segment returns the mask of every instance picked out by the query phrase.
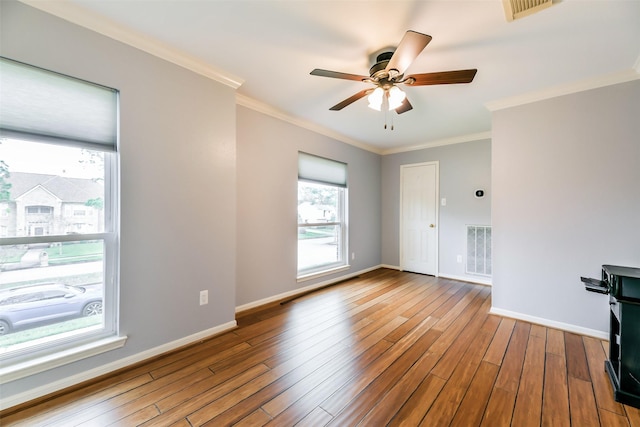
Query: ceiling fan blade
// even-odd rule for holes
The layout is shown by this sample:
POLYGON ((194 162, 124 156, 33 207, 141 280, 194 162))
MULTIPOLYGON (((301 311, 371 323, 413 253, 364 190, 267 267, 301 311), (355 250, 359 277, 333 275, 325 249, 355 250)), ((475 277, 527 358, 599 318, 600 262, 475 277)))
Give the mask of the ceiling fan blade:
POLYGON ((463 70, 440 72, 417 74, 405 77, 405 84, 412 86, 414 86, 448 84, 469 83, 473 80, 477 72, 477 69, 470 69, 466 70, 463 70), (410 83, 411 79, 416 80, 412 83, 410 83))
POLYGON ((312 75, 326 77, 343 79, 350 80, 359 81, 361 82, 370 79, 370 77, 346 73, 332 71, 320 69, 314 69, 310 74, 312 75))
POLYGON ((408 100, 409 99, 405 98, 402 104, 397 108, 395 110, 397 114, 401 114, 406 112, 412 110, 413 108, 411 104, 408 100))
POLYGON ((405 34, 390 60, 385 69, 388 71, 393 69, 398 71, 398 74, 403 74, 405 71, 417 57, 431 40, 431 36, 409 30, 405 34))
POLYGON ((362 98, 372 91, 372 89, 367 89, 361 91, 350 97, 337 104, 330 108, 330 110, 334 111, 338 111, 358 100, 362 98))

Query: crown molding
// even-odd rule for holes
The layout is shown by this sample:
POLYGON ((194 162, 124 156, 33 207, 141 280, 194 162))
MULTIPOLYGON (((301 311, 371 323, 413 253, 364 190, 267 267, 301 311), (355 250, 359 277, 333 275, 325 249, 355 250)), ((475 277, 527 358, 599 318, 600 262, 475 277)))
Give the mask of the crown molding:
POLYGON ((218 82, 236 89, 243 84, 244 80, 170 46, 152 39, 142 34, 122 26, 106 18, 82 8, 65 0, 52 1, 32 0, 19 0, 20 2, 60 18, 136 48, 218 82))
POLYGON ((628 69, 618 72, 578 81, 563 85, 554 86, 543 90, 531 92, 516 96, 492 101, 485 103, 485 107, 491 111, 495 111, 540 101, 557 97, 613 85, 640 79, 640 57, 633 68, 628 69))
POLYGON ((491 138, 491 132, 483 132, 434 141, 417 146, 402 147, 385 150, 352 139, 311 122, 292 116, 267 104, 261 102, 247 96, 236 93, 236 104, 240 105, 306 129, 314 132, 362 149, 381 155, 393 154, 403 152, 412 151, 441 146, 482 140, 491 138))
POLYGON ((291 115, 283 111, 244 95, 236 93, 236 104, 270 116, 314 132, 331 138, 370 152, 378 154, 382 154, 381 150, 368 144, 347 137, 341 134, 311 122, 291 115))
POLYGON ((459 136, 444 139, 436 140, 427 143, 414 146, 401 147, 384 150, 380 153, 383 155, 395 154, 405 152, 414 151, 431 148, 442 146, 451 145, 482 140, 491 139, 491 132, 489 131, 459 136))

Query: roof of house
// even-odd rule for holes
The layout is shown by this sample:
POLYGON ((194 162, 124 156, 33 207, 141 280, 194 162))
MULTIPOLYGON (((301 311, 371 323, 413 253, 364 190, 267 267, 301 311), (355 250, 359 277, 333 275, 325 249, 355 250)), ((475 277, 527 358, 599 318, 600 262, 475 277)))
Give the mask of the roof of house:
POLYGON ((18 172, 12 172, 6 182, 11 183, 10 196, 12 201, 18 198, 38 186, 42 187, 60 199, 64 202, 75 202, 84 203, 91 199, 100 198, 104 198, 104 185, 100 180, 64 177, 64 176, 18 172))

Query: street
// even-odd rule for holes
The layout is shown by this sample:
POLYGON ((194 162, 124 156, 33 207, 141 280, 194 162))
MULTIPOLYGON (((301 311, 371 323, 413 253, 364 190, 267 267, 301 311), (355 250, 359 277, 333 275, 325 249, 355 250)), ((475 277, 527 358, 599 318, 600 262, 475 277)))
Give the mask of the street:
POLYGON ((55 266, 40 267, 38 266, 20 270, 4 271, 0 272, 0 287, 4 284, 8 284, 30 280, 49 279, 55 280, 62 277, 71 276, 90 273, 101 272, 103 268, 103 261, 95 261, 93 262, 80 263, 55 266))

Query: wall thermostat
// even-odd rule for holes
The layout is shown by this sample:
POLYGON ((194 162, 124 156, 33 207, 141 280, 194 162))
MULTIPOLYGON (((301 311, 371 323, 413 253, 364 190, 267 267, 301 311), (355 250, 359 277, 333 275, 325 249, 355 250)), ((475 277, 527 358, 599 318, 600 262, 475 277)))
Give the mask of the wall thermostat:
POLYGON ((486 192, 482 189, 476 189, 474 194, 476 198, 480 198, 484 197, 485 193, 486 192))

